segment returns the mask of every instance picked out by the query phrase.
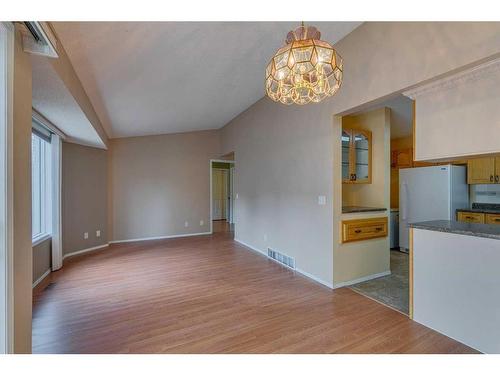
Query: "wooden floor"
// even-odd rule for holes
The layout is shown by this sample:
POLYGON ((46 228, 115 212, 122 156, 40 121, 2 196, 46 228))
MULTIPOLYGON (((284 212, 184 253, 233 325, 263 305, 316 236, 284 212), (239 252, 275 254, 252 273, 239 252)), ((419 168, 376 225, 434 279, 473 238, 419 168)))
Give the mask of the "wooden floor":
POLYGON ((35 296, 33 316, 33 353, 471 353, 472 349, 410 320, 406 316, 345 288, 333 291, 297 274, 234 242, 229 233, 222 232, 206 236, 111 245, 109 249, 69 259, 62 270, 52 274, 49 286, 35 296))

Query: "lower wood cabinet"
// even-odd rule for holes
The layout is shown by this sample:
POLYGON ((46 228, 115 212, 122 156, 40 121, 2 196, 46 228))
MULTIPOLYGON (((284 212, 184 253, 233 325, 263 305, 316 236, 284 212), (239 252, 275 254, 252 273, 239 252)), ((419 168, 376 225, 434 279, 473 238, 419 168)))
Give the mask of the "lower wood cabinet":
POLYGON ((483 213, 467 212, 463 211, 465 212, 458 212, 457 216, 457 220, 461 222, 478 223, 484 223, 485 221, 485 214, 483 213))
POLYGON ((388 217, 380 217, 378 218, 360 219, 348 220, 342 221, 342 242, 349 242, 365 240, 375 238, 386 237, 388 234, 388 217))
POLYGON ((472 212, 462 211, 457 212, 457 220, 461 222, 480 223, 491 224, 495 224, 500 225, 500 214, 492 214, 472 212))
POLYGON ((500 214, 486 214, 485 217, 485 223, 488 224, 500 224, 500 214))

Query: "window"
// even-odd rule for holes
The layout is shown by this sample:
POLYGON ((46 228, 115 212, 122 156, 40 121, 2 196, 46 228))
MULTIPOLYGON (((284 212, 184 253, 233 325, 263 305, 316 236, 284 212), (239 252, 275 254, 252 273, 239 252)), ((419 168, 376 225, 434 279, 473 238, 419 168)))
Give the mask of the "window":
POLYGON ((50 202, 51 192, 51 154, 49 138, 43 137, 34 132, 32 135, 32 238, 34 243, 45 240, 51 233, 51 206, 50 202))

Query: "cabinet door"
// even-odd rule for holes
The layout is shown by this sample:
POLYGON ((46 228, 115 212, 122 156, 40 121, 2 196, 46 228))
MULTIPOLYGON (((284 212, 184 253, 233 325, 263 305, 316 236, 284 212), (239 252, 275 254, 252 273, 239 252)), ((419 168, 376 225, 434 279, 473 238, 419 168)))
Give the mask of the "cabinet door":
POLYGON ((372 150, 371 139, 371 132, 367 131, 359 130, 353 130, 353 137, 352 141, 353 147, 354 158, 353 162, 355 178, 355 183, 371 183, 371 154, 372 150))
POLYGON ((412 148, 408 148, 406 149, 396 150, 395 153, 395 167, 398 168, 409 168, 413 166, 413 150, 412 148))
POLYGON ((500 225, 500 215, 498 214, 486 214, 485 219, 485 223, 487 224, 491 224, 500 225))
POLYGON ((463 222, 476 223, 484 223, 485 219, 485 215, 482 213, 462 212, 458 212, 457 217, 457 221, 463 222))
POLYGON ((500 157, 496 157, 495 160, 495 183, 500 183, 500 157))
POLYGON ((353 180, 352 176, 354 172, 353 171, 351 166, 352 154, 351 150, 352 146, 352 131, 349 129, 342 129, 342 137, 341 141, 342 145, 342 179, 344 183, 349 183, 353 180))
POLYGON ((495 158, 480 158, 478 159, 472 159, 468 161, 468 168, 467 172, 468 178, 468 184, 487 184, 494 183, 495 177, 495 158))

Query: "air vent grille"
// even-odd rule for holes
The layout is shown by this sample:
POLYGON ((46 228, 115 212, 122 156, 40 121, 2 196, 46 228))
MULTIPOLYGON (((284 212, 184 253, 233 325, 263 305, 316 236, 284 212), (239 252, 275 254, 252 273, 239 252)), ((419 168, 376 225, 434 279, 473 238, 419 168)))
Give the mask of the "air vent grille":
POLYGON ((292 257, 283 254, 277 251, 268 248, 268 257, 292 269, 295 269, 295 259, 292 257))

